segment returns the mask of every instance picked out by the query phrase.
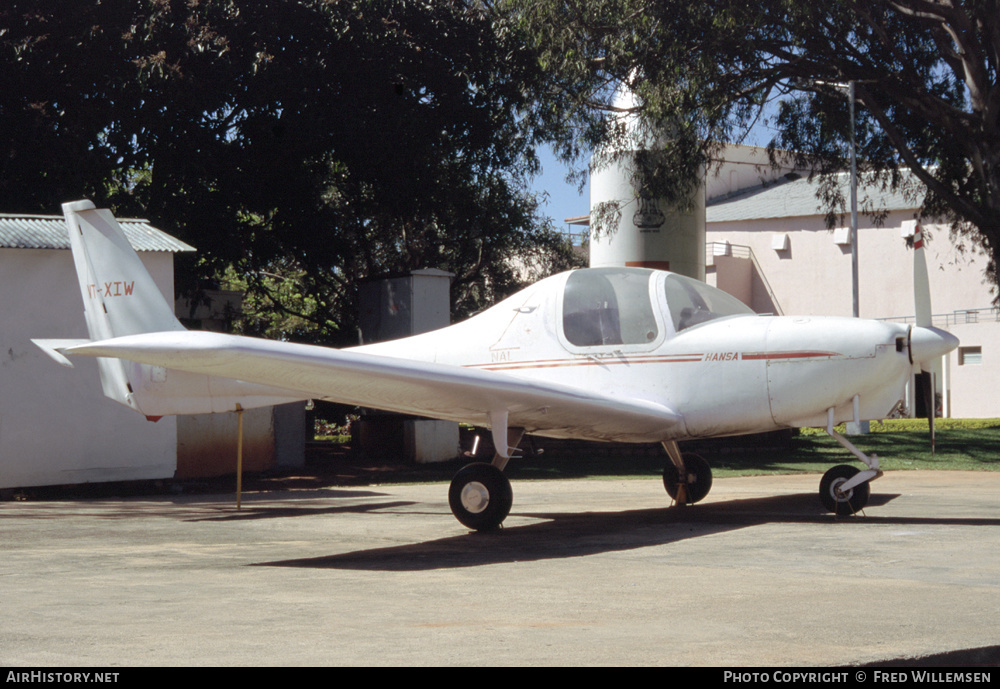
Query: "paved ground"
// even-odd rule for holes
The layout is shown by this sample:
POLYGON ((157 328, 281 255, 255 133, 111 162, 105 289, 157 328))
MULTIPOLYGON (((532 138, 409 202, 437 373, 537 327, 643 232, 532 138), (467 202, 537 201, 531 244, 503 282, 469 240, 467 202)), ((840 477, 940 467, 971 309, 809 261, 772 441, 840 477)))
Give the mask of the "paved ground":
POLYGON ((705 502, 692 508, 665 509, 665 494, 656 480, 515 482, 514 511, 500 534, 470 534, 449 515, 444 484, 294 490, 246 495, 239 513, 228 495, 108 498, 0 503, 0 666, 261 665, 619 664, 744 666, 859 664, 986 648, 971 655, 937 656, 929 662, 995 662, 1000 656, 1000 473, 897 472, 878 480, 865 518, 834 519, 818 509, 817 476, 721 479, 705 502))

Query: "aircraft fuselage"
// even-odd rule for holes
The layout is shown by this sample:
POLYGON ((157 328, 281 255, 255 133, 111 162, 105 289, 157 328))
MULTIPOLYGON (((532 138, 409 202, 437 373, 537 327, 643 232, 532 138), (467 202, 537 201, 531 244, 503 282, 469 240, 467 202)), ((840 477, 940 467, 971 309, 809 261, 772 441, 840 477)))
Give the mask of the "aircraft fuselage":
MULTIPOLYGON (((903 395, 911 365, 906 349, 897 342, 907 338, 908 326, 860 319, 821 317, 767 317, 746 313, 723 316, 678 330, 662 284, 667 273, 650 273, 649 297, 653 316, 648 333, 627 341, 575 344, 566 333, 563 296, 567 273, 549 278, 461 324, 401 340, 359 347, 355 351, 456 365, 645 400, 682 412, 683 423, 665 435, 627 437, 627 432, 603 439, 648 442, 761 432, 790 427, 827 425, 829 407, 834 407, 834 423, 853 419, 853 399, 858 395, 862 419, 884 418, 903 395)), ((557 437, 580 437, 579 429, 531 429, 527 431, 557 437)))

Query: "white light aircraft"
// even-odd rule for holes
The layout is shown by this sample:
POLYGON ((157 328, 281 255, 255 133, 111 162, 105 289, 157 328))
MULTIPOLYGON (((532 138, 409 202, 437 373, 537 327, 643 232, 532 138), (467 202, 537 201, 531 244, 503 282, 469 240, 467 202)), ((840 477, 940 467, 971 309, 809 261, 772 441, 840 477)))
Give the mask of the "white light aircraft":
POLYGON ((129 244, 112 214, 85 200, 64 205, 90 340, 36 340, 53 359, 69 367, 74 356, 98 357, 104 394, 150 418, 174 414, 226 412, 305 399, 320 399, 489 427, 497 450, 493 463, 477 462, 460 469, 450 485, 449 504, 458 521, 474 530, 498 528, 510 511, 513 491, 503 471, 523 433, 558 438, 662 443, 669 458, 663 481, 670 496, 680 504, 701 501, 711 488, 711 471, 704 459, 679 452, 678 441, 804 427, 822 427, 867 468, 840 465, 826 472, 820 484, 820 498, 829 511, 852 514, 868 503, 869 481, 881 475, 876 455, 867 456, 833 429, 836 423, 884 418, 903 396, 905 384, 915 369, 932 370, 935 361, 958 345, 956 337, 930 324, 930 299, 921 240, 915 242, 916 325, 830 317, 761 317, 731 296, 701 282, 665 271, 619 267, 575 270, 546 278, 462 323, 404 339, 341 350, 184 329, 129 244), (120 282, 128 289, 104 289, 120 282))

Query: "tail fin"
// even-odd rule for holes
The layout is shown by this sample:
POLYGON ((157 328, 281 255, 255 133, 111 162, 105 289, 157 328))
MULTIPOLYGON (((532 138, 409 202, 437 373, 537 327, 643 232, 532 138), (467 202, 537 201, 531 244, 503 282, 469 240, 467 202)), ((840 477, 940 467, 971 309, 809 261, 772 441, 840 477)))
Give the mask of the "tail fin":
MULTIPOLYGON (((184 330, 173 311, 110 211, 96 208, 90 200, 62 204, 83 301, 86 323, 92 341, 148 332, 184 330)), ((119 359, 100 358, 98 362, 104 395, 142 413, 130 382, 126 362, 119 359)))
MULTIPOLYGON (((90 340, 34 340, 35 344, 63 366, 72 366, 73 347, 148 333, 159 341, 184 335, 198 336, 203 333, 188 333, 174 315, 171 305, 161 292, 110 211, 97 209, 89 200, 63 204, 90 340)), ((106 396, 154 420, 162 415, 211 413, 265 406, 303 399, 302 395, 287 390, 204 374, 187 372, 121 358, 99 357, 98 362, 103 390, 106 396)))
POLYGON ((184 329, 174 315, 173 310, 160 291, 110 211, 96 208, 90 200, 63 204, 89 333, 93 341, 126 335, 184 329))

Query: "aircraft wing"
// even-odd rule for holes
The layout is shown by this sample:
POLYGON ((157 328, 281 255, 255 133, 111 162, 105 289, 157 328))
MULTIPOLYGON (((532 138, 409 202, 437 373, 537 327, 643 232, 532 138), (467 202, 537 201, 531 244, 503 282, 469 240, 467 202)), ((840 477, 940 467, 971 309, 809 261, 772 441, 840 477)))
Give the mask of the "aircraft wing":
POLYGON ((505 415, 508 425, 545 436, 657 442, 671 436, 671 429, 683 421, 679 413, 653 402, 617 398, 575 387, 518 378, 504 373, 307 345, 200 331, 169 331, 126 336, 67 347, 58 351, 71 356, 112 357, 165 368, 234 379, 294 391, 308 397, 484 426, 505 415))

